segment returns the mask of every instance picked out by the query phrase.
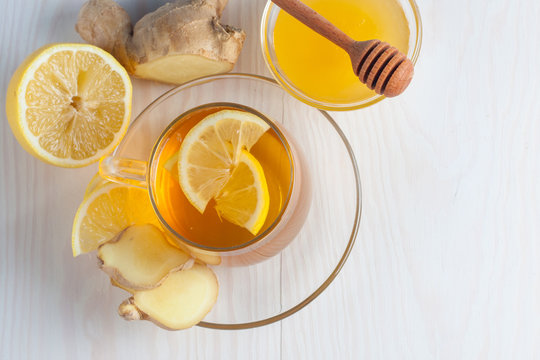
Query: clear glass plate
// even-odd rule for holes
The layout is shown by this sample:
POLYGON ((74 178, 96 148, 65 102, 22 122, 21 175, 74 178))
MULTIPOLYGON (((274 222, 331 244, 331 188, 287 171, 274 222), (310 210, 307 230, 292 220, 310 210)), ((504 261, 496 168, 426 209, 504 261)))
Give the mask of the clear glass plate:
POLYGON ((335 278, 346 261, 354 244, 360 220, 361 206, 361 188, 358 170, 352 150, 345 136, 329 114, 308 105, 292 97, 273 80, 264 77, 242 74, 227 74, 198 79, 175 88, 162 95, 147 107, 133 122, 126 136, 112 156, 148 161, 154 143, 162 132, 177 116, 194 107, 214 102, 230 102, 254 108, 282 125, 304 154, 311 179, 313 197, 307 220, 294 241, 278 255, 259 264, 242 267, 213 266, 220 285, 217 303, 199 326, 222 329, 244 329, 265 325, 286 318, 301 309, 322 293, 335 278))

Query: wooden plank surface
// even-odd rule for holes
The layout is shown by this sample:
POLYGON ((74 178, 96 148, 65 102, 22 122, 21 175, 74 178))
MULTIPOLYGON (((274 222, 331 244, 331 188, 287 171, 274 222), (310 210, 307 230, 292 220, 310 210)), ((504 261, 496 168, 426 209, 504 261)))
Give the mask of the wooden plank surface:
MULTIPOLYGON (((73 27, 82 1, 54 0, 3 0, 0 15, 0 82, 2 110, 0 118, 0 359, 137 359, 150 358, 201 359, 540 359, 540 104, 540 3, 536 1, 448 1, 418 0, 424 27, 424 42, 414 81, 405 94, 363 110, 332 114, 349 137, 357 157, 363 185, 363 216, 356 247, 341 274, 327 291, 306 308, 282 322, 253 330, 221 331, 197 328, 171 334, 147 324, 133 325, 115 317, 116 304, 124 298, 118 289, 111 289, 92 257, 72 258, 70 245, 71 223, 87 182, 96 171, 96 166, 75 170, 53 168, 32 158, 16 143, 4 115, 5 92, 10 76, 20 62, 36 48, 50 42, 81 42, 73 27)), ((246 28, 249 37, 235 71, 268 75, 258 44, 259 19, 265 2, 261 0, 230 0, 223 21, 246 28)), ((150 101, 170 87, 134 80, 133 114, 139 113, 150 101)), ((125 1, 120 2, 135 20, 163 1, 125 1)), ((302 278, 293 278, 301 287, 302 278)))

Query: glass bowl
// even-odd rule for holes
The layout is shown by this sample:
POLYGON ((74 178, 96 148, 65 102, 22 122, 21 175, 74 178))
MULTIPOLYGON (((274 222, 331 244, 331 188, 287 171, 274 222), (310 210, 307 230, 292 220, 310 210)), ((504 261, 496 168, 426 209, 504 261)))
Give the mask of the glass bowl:
POLYGON ((305 164, 310 174, 312 189, 312 202, 304 225, 292 243, 277 255, 255 265, 237 267, 213 266, 220 285, 217 303, 199 326, 220 329, 243 329, 266 325, 285 318, 301 309, 322 293, 335 278, 346 261, 354 244, 360 220, 361 206, 361 188, 358 170, 352 150, 345 136, 329 114, 307 105, 288 95, 274 80, 260 76, 241 74, 224 74, 195 80, 168 91, 153 102, 137 116, 126 136, 115 152, 126 158, 144 161, 148 160, 154 144, 163 130, 179 115, 190 109, 206 104, 220 102, 234 103, 255 109, 279 124, 295 142, 296 147, 303 152, 305 164))
MULTIPOLYGON (((332 103, 316 99, 310 96, 294 85, 281 68, 278 62, 274 46, 274 38, 273 33, 278 15, 281 9, 270 1, 268 1, 263 13, 261 22, 260 37, 262 53, 268 68, 279 84, 290 94, 305 103, 320 109, 338 111, 353 110, 369 106, 378 102, 386 97, 376 94, 366 99, 348 103, 332 103)), ((410 33, 409 38, 409 45, 407 56, 415 65, 420 52, 422 40, 422 25, 419 10, 415 0, 396 0, 403 10, 408 24, 410 33)))

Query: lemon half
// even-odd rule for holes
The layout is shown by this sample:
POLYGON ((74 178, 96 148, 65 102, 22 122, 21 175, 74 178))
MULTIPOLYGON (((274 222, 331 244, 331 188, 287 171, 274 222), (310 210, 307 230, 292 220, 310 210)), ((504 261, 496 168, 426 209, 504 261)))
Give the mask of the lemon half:
POLYGON ((81 167, 96 161, 113 150, 126 132, 129 123, 131 108, 132 88, 128 73, 109 53, 95 46, 84 44, 51 44, 41 48, 29 56, 19 67, 14 74, 9 84, 6 99, 6 110, 8 121, 15 136, 23 148, 36 157, 50 164, 66 167, 81 167))

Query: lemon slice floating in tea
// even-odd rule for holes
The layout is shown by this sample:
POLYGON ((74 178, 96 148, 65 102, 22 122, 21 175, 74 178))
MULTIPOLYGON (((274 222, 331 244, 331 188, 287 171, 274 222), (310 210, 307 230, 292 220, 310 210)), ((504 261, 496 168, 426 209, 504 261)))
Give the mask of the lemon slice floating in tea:
POLYGON ((255 157, 244 149, 239 156, 239 162, 228 181, 215 198, 216 205, 215 209, 221 217, 235 224, 245 228, 255 235, 260 231, 266 219, 269 209, 270 198, 268 188, 262 167, 255 157))
POLYGON ((178 154, 178 176, 181 187, 188 200, 202 214, 211 198, 216 200, 216 209, 221 217, 248 230, 254 234, 258 233, 264 222, 268 213, 269 203, 269 193, 263 169, 255 157, 249 154, 249 150, 270 127, 266 122, 254 114, 237 110, 222 110, 206 117, 190 130, 183 141, 178 154))
POLYGON ((74 221, 72 235, 72 248, 74 256, 95 250, 101 244, 109 240, 130 225, 153 224, 160 228, 160 224, 153 210, 147 190, 114 183, 110 183, 96 187, 94 191, 86 195, 77 212, 74 221))
POLYGON ((36 157, 50 164, 66 167, 80 167, 96 161, 113 150, 125 133, 129 123, 131 108, 132 86, 126 70, 109 54, 103 50, 91 45, 81 44, 52 44, 39 49, 27 58, 18 68, 10 81, 6 98, 6 110, 9 123, 15 136, 23 148, 36 157))

